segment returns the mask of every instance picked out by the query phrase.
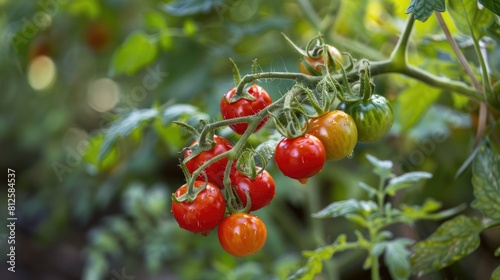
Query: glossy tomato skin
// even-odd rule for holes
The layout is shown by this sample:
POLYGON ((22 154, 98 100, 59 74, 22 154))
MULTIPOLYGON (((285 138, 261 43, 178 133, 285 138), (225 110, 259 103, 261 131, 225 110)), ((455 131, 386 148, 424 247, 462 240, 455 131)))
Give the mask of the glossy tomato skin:
MULTIPOLYGON (((236 88, 233 88, 222 97, 220 104, 220 109, 222 116, 225 120, 254 115, 271 104, 272 100, 267 91, 254 83, 248 91, 249 94, 255 98, 255 100, 250 100, 242 98, 234 102, 229 102, 236 92, 236 88)), ((238 123, 238 124, 229 125, 232 130, 241 135, 246 131, 248 124, 246 123, 238 123)), ((265 117, 257 126, 254 132, 259 130, 267 121, 269 117, 265 117)))
POLYGON ((230 254, 237 257, 243 257, 251 255, 259 251, 265 244, 267 237, 267 230, 265 224, 256 216, 246 213, 235 213, 223 219, 218 228, 218 235, 219 241, 223 249, 230 254))
MULTIPOLYGON (((187 201, 179 202, 172 201, 172 212, 175 219, 181 228, 194 233, 208 234, 213 229, 221 222, 224 216, 226 204, 224 196, 219 188, 210 183, 208 183, 205 189, 199 193, 195 200, 191 202, 187 201)), ((175 193, 175 197, 179 197, 187 192, 187 184, 183 184, 175 193)), ((201 187, 206 183, 203 181, 194 181, 194 187, 197 188, 201 187)))
POLYGON ((246 194, 248 191, 251 201, 251 206, 249 211, 255 211, 269 205, 271 201, 274 197, 276 193, 275 184, 274 180, 270 174, 265 170, 264 170, 253 180, 237 171, 231 174, 231 183, 242 202, 245 207, 247 204, 247 198, 246 194))
POLYGON ((308 133, 317 137, 323 144, 325 148, 327 160, 339 160, 351 154, 356 144, 358 137, 358 131, 355 122, 351 116, 344 112, 339 110, 334 110, 326 114, 317 118, 310 119, 308 133))
MULTIPOLYGON (((325 64, 321 50, 318 57, 303 56, 299 64, 299 71, 304 74, 309 75, 322 75, 322 68, 325 64), (305 65, 306 63, 315 70, 312 74, 305 65)), ((333 58, 337 60, 341 63, 343 62, 342 56, 338 49, 333 46, 328 45, 328 50, 333 58)), ((334 66, 329 64, 332 62, 327 62, 327 66, 329 67, 329 71, 334 71, 339 69, 340 67, 336 61, 334 66)))
POLYGON ((287 138, 282 139, 278 144, 275 151, 275 161, 278 167, 284 175, 298 180, 305 184, 308 178, 313 176, 321 171, 326 160, 326 155, 325 148, 321 141, 316 137, 310 134, 306 134, 304 135, 293 139, 287 138))
MULTIPOLYGON (((215 135, 213 139, 215 143, 215 145, 211 150, 203 152, 198 155, 187 162, 186 166, 188 170, 191 174, 207 161, 216 156, 220 154, 228 151, 232 149, 233 145, 229 141, 222 137, 215 135)), ((224 188, 223 181, 224 173, 228 162, 228 158, 224 158, 215 162, 210 165, 204 170, 207 176, 209 182, 214 184, 221 189, 224 188)), ((186 150, 184 154, 184 158, 187 158, 193 152, 190 150, 186 150)), ((205 177, 201 174, 196 179, 204 181, 205 177)), ((195 145, 198 141, 194 141, 191 146, 195 145)))
POLYGON ((394 116, 392 106, 386 98, 380 95, 374 94, 367 100, 363 100, 345 105, 345 110, 355 121, 358 131, 358 142, 374 142, 384 137, 392 127, 394 116))

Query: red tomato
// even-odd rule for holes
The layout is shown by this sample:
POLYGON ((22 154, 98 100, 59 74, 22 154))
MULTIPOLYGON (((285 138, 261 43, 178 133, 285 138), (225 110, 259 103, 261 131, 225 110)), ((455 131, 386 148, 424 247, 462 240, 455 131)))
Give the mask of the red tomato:
MULTIPOLYGON (((172 212, 175 219, 181 228, 194 233, 200 233, 206 235, 221 222, 224 216, 226 204, 224 196, 219 188, 210 183, 208 183, 205 189, 199 193, 195 200, 191 202, 187 201, 179 202, 172 201, 172 212)), ((179 197, 187 192, 187 184, 183 184, 175 193, 175 197, 179 197)), ((194 187, 197 188, 201 187, 206 183, 203 181, 194 181, 194 187)))
POLYGON ((231 179, 232 185, 235 189, 244 206, 248 205, 247 204, 247 198, 246 194, 248 191, 251 201, 251 206, 249 211, 255 211, 261 208, 270 204, 270 202, 274 197, 276 192, 274 179, 272 177, 265 169, 253 180, 237 171, 231 174, 231 179))
POLYGON ((218 228, 218 235, 219 241, 223 249, 230 254, 237 257, 244 257, 255 253, 263 247, 266 241, 267 235, 267 230, 265 224, 256 216, 246 213, 236 213, 223 219, 218 228))
POLYGON ((304 135, 293 139, 286 138, 282 139, 278 144, 275 151, 275 162, 284 175, 298 180, 302 183, 306 183, 308 178, 320 172, 326 160, 326 155, 325 148, 321 141, 316 137, 309 134, 304 135))
MULTIPOLYGON (((229 102, 236 92, 236 88, 234 88, 224 95, 220 103, 220 109, 222 116, 225 120, 254 115, 271 104, 272 100, 268 93, 261 87, 255 84, 247 91, 256 99, 254 101, 243 98, 231 103, 229 102)), ((240 135, 244 133, 248 126, 247 122, 230 125, 231 129, 240 135)), ((269 117, 265 117, 258 125, 254 131, 258 131, 267 121, 269 117)))
POLYGON ((356 124, 353 118, 345 112, 338 110, 334 110, 324 115, 317 118, 309 119, 309 129, 307 133, 314 135, 323 143, 326 151, 327 160, 339 160, 351 154, 357 142, 358 136, 358 132, 356 124))
MULTIPOLYGON (((188 170, 191 174, 207 161, 215 156, 225 152, 231 150, 233 146, 229 141, 222 137, 215 135, 214 138, 215 146, 211 150, 203 152, 198 155, 187 162, 186 166, 188 170)), ((228 159, 227 157, 213 163, 207 167, 204 171, 207 175, 208 181, 214 184, 220 188, 224 188, 223 181, 225 169, 228 163, 228 159)), ((183 158, 187 158, 193 152, 190 150, 186 150, 183 158)), ((201 174, 196 179, 204 181, 205 177, 201 174)), ((191 146, 195 145, 198 141, 194 141, 191 146)))

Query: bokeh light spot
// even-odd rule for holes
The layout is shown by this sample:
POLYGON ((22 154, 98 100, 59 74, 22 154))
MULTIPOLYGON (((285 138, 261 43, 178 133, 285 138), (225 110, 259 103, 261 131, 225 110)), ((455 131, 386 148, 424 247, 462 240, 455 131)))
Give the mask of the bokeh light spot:
POLYGON ((120 97, 120 92, 119 87, 116 82, 108 78, 102 78, 94 81, 89 85, 87 93, 87 100, 89 105, 95 110, 99 112, 106 112, 112 109, 116 106, 119 101, 120 97))
POLYGON ((43 56, 38 56, 33 59, 30 64, 28 70, 28 81, 31 87, 36 90, 40 91, 46 89, 51 86, 54 82, 56 77, 56 65, 50 57, 41 55, 43 56))

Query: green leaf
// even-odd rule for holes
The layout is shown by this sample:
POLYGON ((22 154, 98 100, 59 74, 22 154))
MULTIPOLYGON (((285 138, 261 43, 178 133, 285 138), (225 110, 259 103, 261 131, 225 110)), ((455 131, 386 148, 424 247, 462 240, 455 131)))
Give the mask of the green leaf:
POLYGON ((497 15, 500 16, 500 2, 497 0, 479 0, 479 4, 480 3, 485 7, 497 15))
POLYGON ((419 242, 413 246, 414 253, 411 257, 411 261, 413 273, 420 275, 439 270, 452 264, 474 251, 480 245, 479 235, 483 228, 481 222, 474 218, 470 218, 462 215, 444 223, 430 236, 425 240, 419 242))
POLYGON ((303 252, 303 255, 308 258, 306 265, 298 270, 292 275, 287 278, 289 280, 295 280, 299 279, 304 280, 314 279, 314 275, 315 276, 322 271, 323 265, 323 261, 331 259, 335 253, 349 249, 360 248, 359 243, 346 243, 346 235, 339 235, 335 241, 335 242, 330 245, 323 247, 317 249, 313 251, 307 251, 303 252))
POLYGON ((164 5, 163 9, 168 13, 172 15, 179 16, 187 16, 202 13, 207 13, 213 9, 223 5, 225 1, 221 0, 178 0, 178 1, 164 5))
POLYGON ((158 111, 155 109, 142 109, 131 112, 122 119, 115 122, 106 130, 105 134, 105 138, 103 143, 100 149, 98 157, 98 161, 101 161, 109 152, 116 141, 120 137, 125 137, 129 135, 145 121, 150 120, 154 118, 158 115, 158 111))
POLYGON ((274 154, 275 149, 279 141, 272 139, 269 140, 264 142, 263 142, 257 146, 256 150, 255 148, 256 153, 258 153, 260 157, 256 157, 256 162, 257 166, 264 167, 264 169, 267 165, 267 164, 272 158, 274 154))
POLYGON ((386 179, 391 178, 395 176, 392 172, 393 163, 390 161, 384 161, 380 160, 373 156, 367 153, 366 157, 374 167, 374 172, 379 176, 384 179, 386 179))
POLYGON ((160 13, 156 12, 150 12, 146 14, 145 19, 146 24, 151 28, 159 31, 163 31, 167 29, 167 25, 166 20, 160 13))
POLYGON ((115 52, 113 56, 112 63, 110 71, 111 75, 115 75, 124 74, 131 75, 152 62, 156 58, 157 52, 157 45, 148 35, 140 31, 129 35, 125 41, 115 52))
POLYGON ((493 219, 500 219, 500 155, 486 145, 483 145, 480 149, 474 160, 472 167, 472 178, 473 190, 475 198, 470 205, 481 212, 487 217, 493 219))
POLYGON ((349 214, 354 214, 362 212, 370 213, 377 209, 377 205, 372 201, 361 201, 354 199, 350 199, 348 200, 340 201, 331 203, 323 209, 316 213, 312 214, 312 217, 317 218, 326 218, 343 217, 349 214))
POLYGON ((358 185, 360 188, 366 192, 367 192, 369 198, 373 198, 377 194, 377 190, 373 187, 372 186, 367 184, 363 182, 359 182, 358 185))
POLYGON ((409 239, 404 238, 400 238, 390 241, 380 242, 373 247, 372 253, 376 255, 380 255, 384 251, 384 261, 387 266, 392 277, 392 279, 399 280, 403 280, 408 279, 411 273, 410 258, 411 250, 407 247, 415 242, 409 239))
POLYGON ((490 25, 485 31, 487 35, 496 41, 497 45, 500 45, 500 17, 497 17, 497 20, 493 21, 490 25))
POLYGON ((424 22, 432 15, 434 11, 443 12, 446 10, 445 4, 445 0, 411 0, 410 4, 405 13, 413 13, 416 19, 422 22, 424 22))
POLYGON ((480 9, 478 6, 477 0, 458 0, 454 1, 449 1, 449 8, 448 10, 458 30, 465 34, 471 35, 471 29, 473 30, 477 38, 482 37, 481 35, 485 34, 485 30, 491 23, 494 19, 494 14, 490 11, 484 8, 480 9))
POLYGON ((89 251, 86 255, 86 264, 84 269, 84 273, 82 279, 85 280, 102 279, 107 272, 109 268, 109 266, 103 253, 98 250, 94 249, 89 251))
POLYGON ((89 145, 84 154, 83 159, 88 163, 95 166, 99 171, 103 171, 108 170, 114 167, 118 162, 118 149, 115 147, 110 148, 110 150, 103 158, 99 160, 99 152, 103 144, 105 139, 105 135, 101 134, 95 134, 90 140, 89 145))
POLYGON ((312 252, 304 252, 304 255, 309 257, 307 264, 292 275, 287 279, 291 280, 300 279, 304 280, 309 279, 313 279, 315 275, 321 272, 323 267, 323 260, 327 260, 331 258, 335 252, 334 246, 329 246, 327 247, 319 248, 312 252))
POLYGON ((398 112, 398 117, 401 123, 401 127, 403 131, 406 131, 413 127, 421 118, 427 110, 440 96, 440 90, 426 85, 420 82, 410 82, 406 90, 399 95, 397 100, 399 105, 398 112))
POLYGON ((441 208, 442 203, 438 201, 431 198, 427 198, 424 202, 422 206, 411 206, 404 204, 403 203, 400 207, 402 211, 402 214, 408 217, 412 220, 414 220, 421 219, 425 217, 430 213, 436 211, 441 208))
POLYGON ((500 266, 498 266, 493 272, 491 276, 491 280, 500 280, 500 266))
POLYGON ((432 174, 427 172, 421 172, 417 171, 415 172, 411 172, 403 174, 400 176, 392 178, 389 182, 385 189, 386 193, 390 195, 390 196, 394 196, 396 192, 396 191, 413 186, 416 183, 422 180, 423 179, 428 179, 432 177, 432 174))
MULTIPOLYGON (((186 104, 174 104, 176 105, 169 106, 163 111, 162 116, 162 121, 164 125, 168 124, 176 120, 186 117, 200 116, 200 112, 198 108, 198 107, 192 105, 186 104)), ((203 117, 207 117, 207 115, 203 114, 203 117)))
POLYGON ((161 120, 157 119, 154 123, 153 127, 157 133, 166 145, 170 152, 175 153, 184 147, 186 138, 183 132, 181 127, 173 124, 167 125, 162 124, 161 120))

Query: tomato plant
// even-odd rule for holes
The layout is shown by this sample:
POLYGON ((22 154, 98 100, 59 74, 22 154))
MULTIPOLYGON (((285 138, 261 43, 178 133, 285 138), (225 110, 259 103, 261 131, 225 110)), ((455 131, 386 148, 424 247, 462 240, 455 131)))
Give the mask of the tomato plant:
POLYGON ((323 144, 325 148, 327 160, 339 160, 351 154, 355 146, 358 139, 358 129, 352 117, 343 111, 335 110, 319 117, 310 119, 308 133, 317 137, 323 144))
MULTIPOLYGON (((233 146, 230 142, 221 136, 215 135, 213 139, 214 143, 213 148, 207 151, 203 151, 185 163, 188 170, 191 174, 195 171, 205 163, 214 157, 225 152, 230 151, 233 146)), ((224 188, 223 181, 224 176, 224 172, 228 162, 228 158, 224 158, 210 164, 204 171, 207 177, 208 181, 214 184, 220 188, 224 188)), ((188 158, 192 154, 192 150, 187 149, 184 154, 184 158, 188 158)), ((204 176, 200 174, 197 179, 201 180, 205 180, 204 176)), ((198 143, 198 141, 194 141, 191 145, 191 148, 198 143)))
POLYGON ((235 213, 223 219, 218 228, 218 235, 219 241, 223 249, 230 254, 237 257, 245 257, 253 254, 259 251, 265 244, 267 237, 267 230, 265 224, 256 216, 245 213, 235 213))
MULTIPOLYGON (((18 220, 26 234, 19 236, 27 248, 15 252, 18 274, 30 278, 65 278, 91 280, 127 274, 133 278, 169 277, 183 279, 341 279, 407 279, 429 273, 429 278, 499 279, 497 232, 500 225, 498 188, 500 139, 499 107, 500 11, 494 1, 397 0, 337 1, 239 1, 155 0, 125 5, 119 1, 74 1, 54 6, 54 1, 3 1, 2 41, 0 70, 6 82, 0 110, 7 115, 0 120, 3 165, 17 178, 9 184, 9 207, 25 218, 18 220), (206 234, 225 218, 257 212, 266 223, 270 241, 267 250, 246 260, 233 260, 211 237, 194 236, 185 230, 206 234), (62 245, 77 269, 56 271, 49 259, 22 257, 38 247, 37 239, 49 248, 62 245), (303 182, 315 176, 304 189, 284 177, 291 176, 303 182), (284 33, 306 49, 288 45, 279 33, 284 33), (344 112, 331 110, 340 103, 344 112), (84 259, 71 253, 84 251, 84 259), (371 163, 376 176, 367 171, 371 163), (238 67, 249 70, 241 76, 238 67), (453 207, 442 212, 442 205, 453 207), (347 260, 351 265, 338 265, 347 260)), ((62 250, 50 250, 58 260, 62 250)))
POLYGON ((277 145, 275 153, 275 162, 282 173, 287 176, 298 180, 302 183, 306 183, 308 178, 315 175, 321 171, 326 160, 326 155, 325 148, 321 141, 315 136, 308 134, 292 139, 288 138, 282 139, 277 145))
MULTIPOLYGON (((226 120, 254 115, 261 111, 272 103, 272 100, 267 91, 258 85, 254 84, 246 92, 250 95, 247 97, 242 97, 234 101, 232 99, 235 97, 236 87, 227 92, 222 98, 220 104, 220 110, 223 117, 226 120)), ((238 134, 243 134, 249 125, 246 123, 230 124, 230 128, 238 134)), ((264 118, 257 126, 254 131, 258 131, 267 122, 268 118, 264 118)))
MULTIPOLYGON (((226 204, 224 197, 219 188, 210 183, 207 183, 206 188, 200 192, 194 201, 188 201, 176 202, 175 199, 172 203, 172 212, 175 219, 181 228, 194 233, 201 233, 205 236, 220 223, 224 216, 226 204)), ((183 184, 174 194, 177 198, 183 195, 187 192, 188 188, 187 184, 183 184)), ((204 186, 206 182, 200 181, 194 181, 194 188, 199 188, 204 186)))
POLYGON ((377 94, 373 94, 366 100, 361 100, 350 104, 347 103, 340 105, 354 120, 358 131, 358 142, 373 142, 379 140, 386 135, 391 128, 393 123, 394 117, 392 106, 386 98, 377 94))
POLYGON ((271 201, 274 197, 276 193, 275 184, 274 180, 267 170, 262 170, 253 180, 237 171, 232 173, 230 178, 232 185, 241 201, 244 207, 247 205, 247 192, 251 200, 251 206, 249 211, 255 211, 265 206, 269 205, 271 201))

